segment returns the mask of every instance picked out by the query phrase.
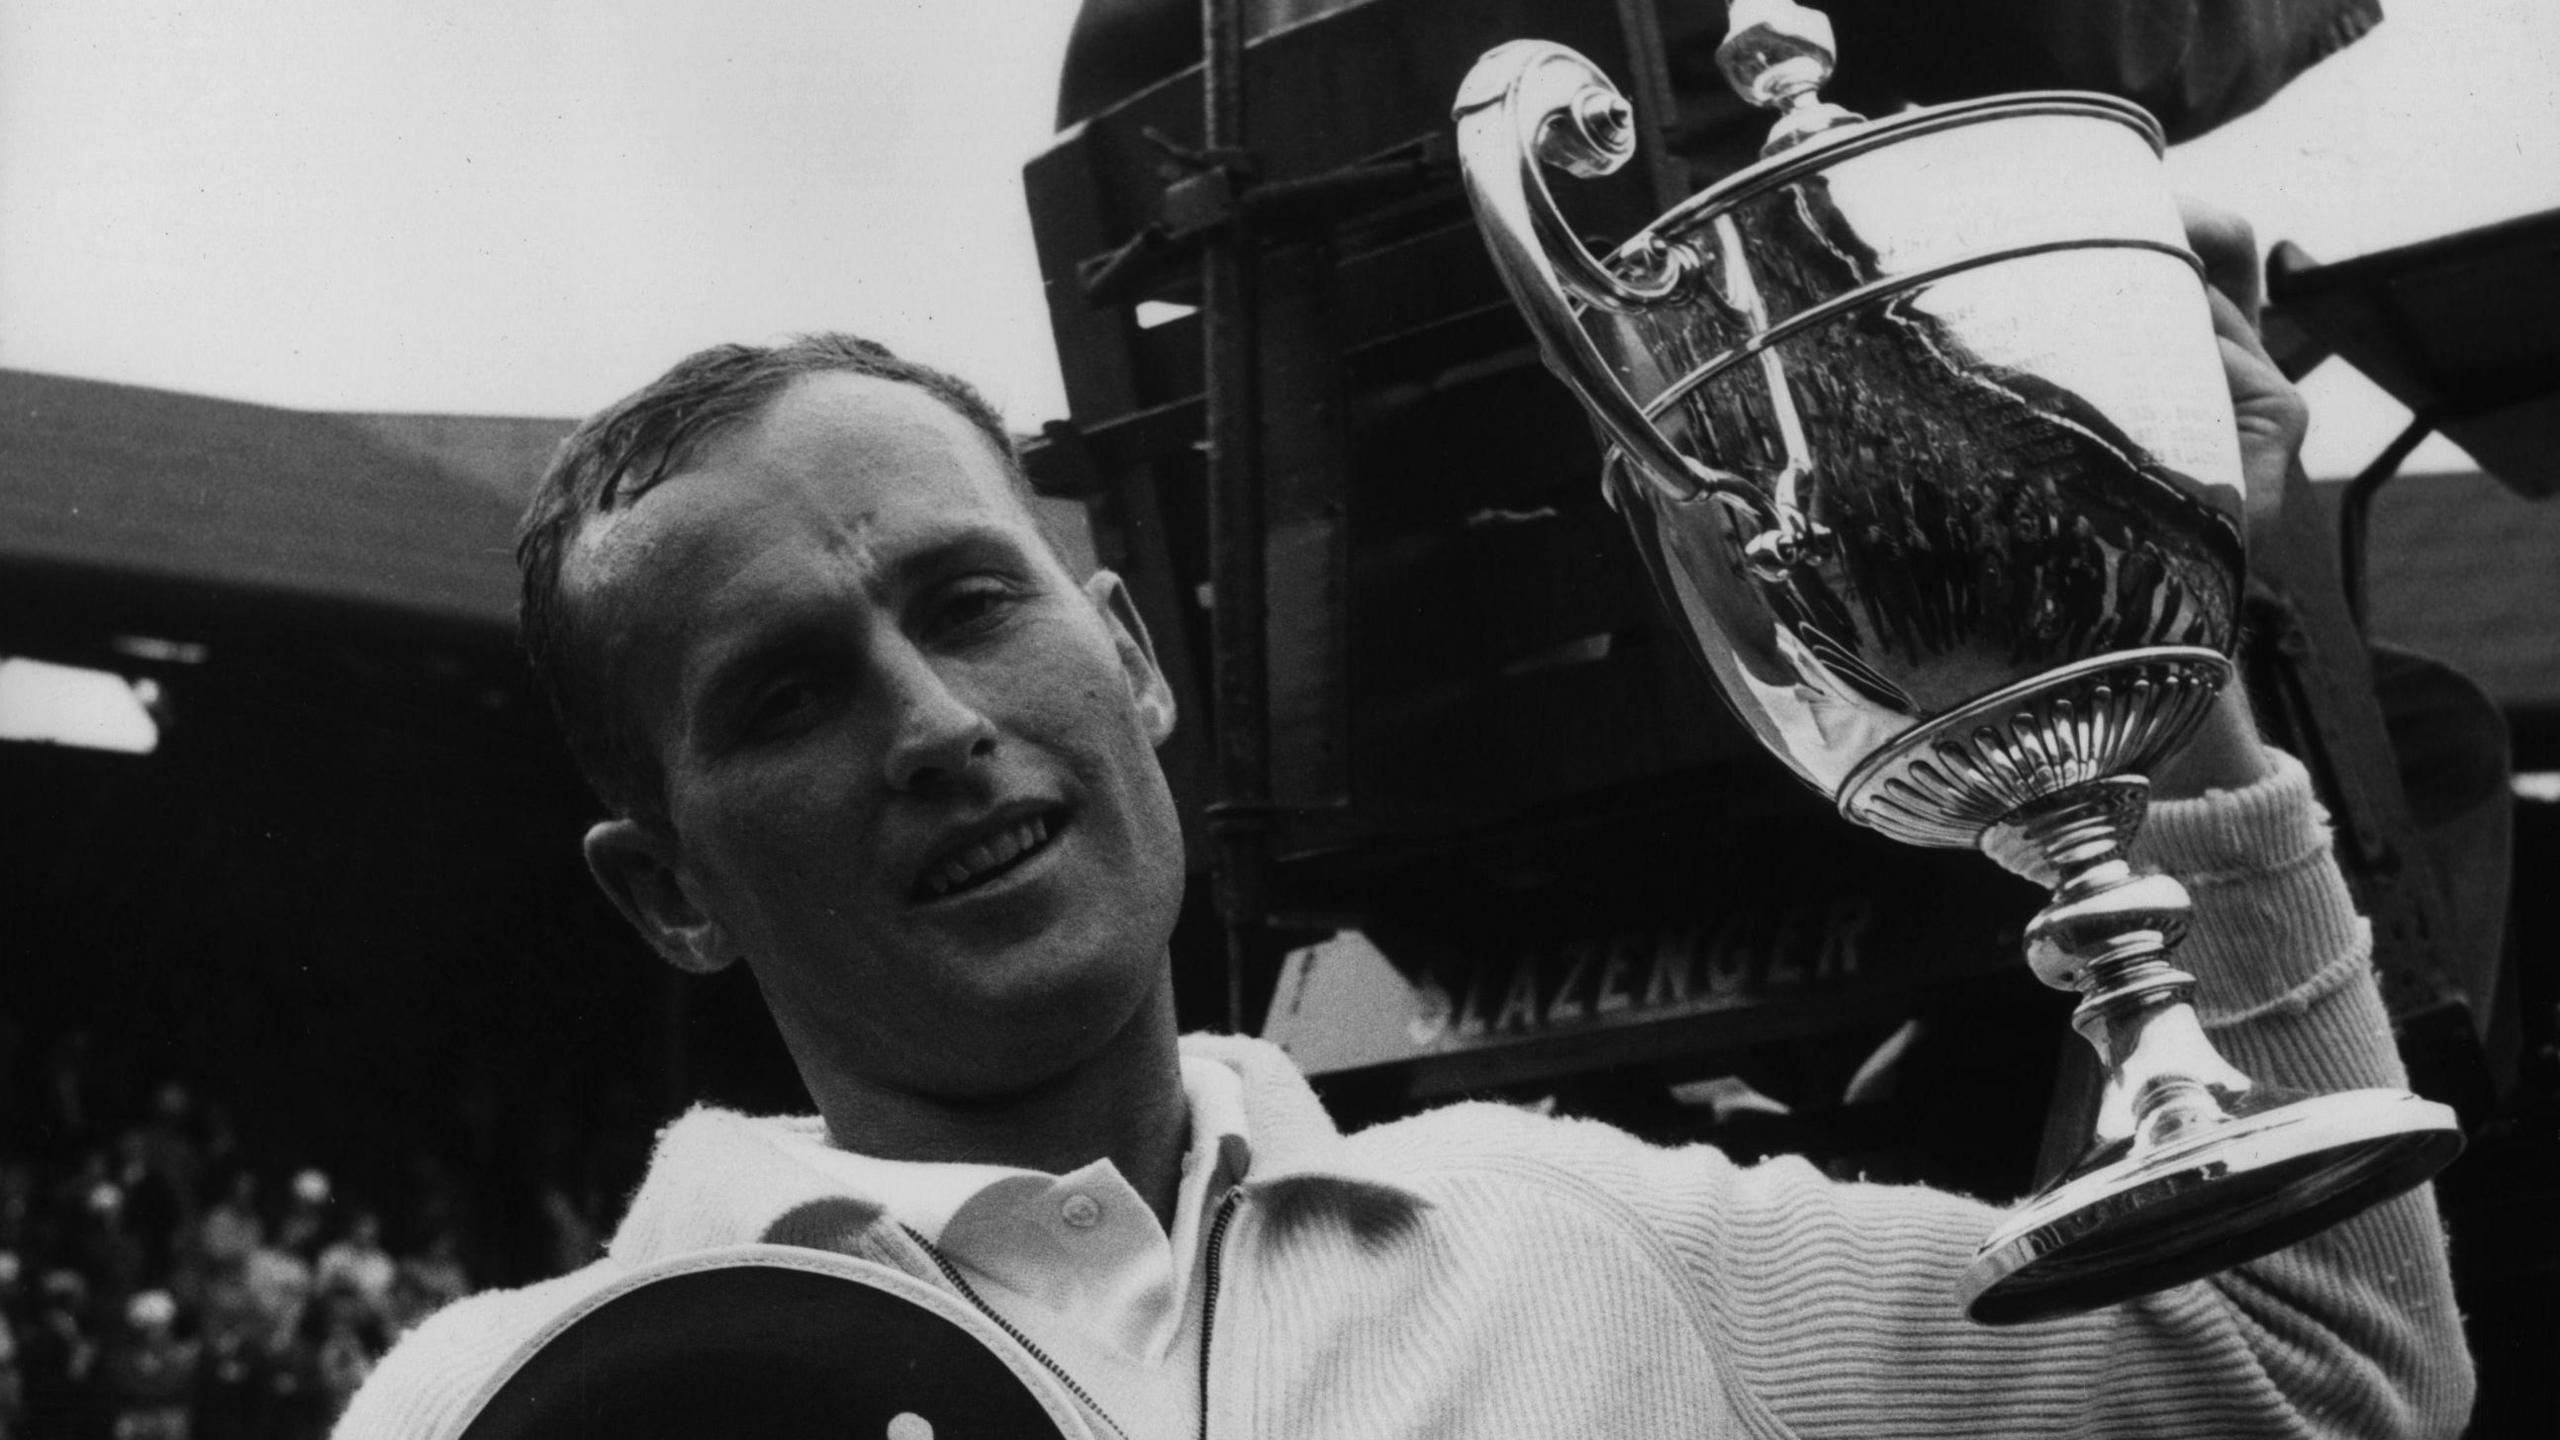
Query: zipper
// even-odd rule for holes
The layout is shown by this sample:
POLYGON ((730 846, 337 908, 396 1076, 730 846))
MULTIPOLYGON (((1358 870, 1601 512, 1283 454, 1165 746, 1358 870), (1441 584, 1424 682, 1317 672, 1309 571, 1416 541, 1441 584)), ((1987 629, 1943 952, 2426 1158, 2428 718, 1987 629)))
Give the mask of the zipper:
MULTIPOLYGON (((913 1228, 902 1223, 900 1227, 934 1262, 948 1282, 974 1306, 1060 1382, 1070 1393, 1122 1440, 1128 1440, 1127 1432, 1096 1402, 1090 1394, 1030 1338, 986 1303, 942 1252, 913 1228)), ((1214 1268, 1208 1296, 1214 1298, 1214 1268)), ((1219 1220, 1222 1229, 1225 1217, 1223 1211, 1219 1220)), ((1204 1321, 1204 1367, 1206 1337, 1204 1321)))
POLYGON ((1208 1440, 1210 1429, 1210 1364, 1220 1278, 1220 1264, 1225 1236, 1243 1197, 1241 1186, 1231 1186, 1221 1201, 1210 1231, 1204 1268, 1202 1329, 1199 1362, 1199 1440, 1208 1440))

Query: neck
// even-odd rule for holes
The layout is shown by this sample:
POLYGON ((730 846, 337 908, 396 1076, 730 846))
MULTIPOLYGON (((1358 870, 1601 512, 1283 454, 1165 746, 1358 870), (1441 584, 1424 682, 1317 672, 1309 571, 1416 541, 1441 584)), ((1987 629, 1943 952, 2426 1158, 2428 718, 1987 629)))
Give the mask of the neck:
POLYGON ((1188 1107, 1180 1077, 1177 1035, 1168 983, 1105 1044, 1059 1073, 1021 1089, 993 1095, 947 1096, 900 1090, 840 1071, 817 1075, 805 1064, 802 1070, 836 1145, 865 1155, 903 1161, 990 1164, 1061 1175, 1107 1157, 1170 1229, 1188 1133, 1188 1107))

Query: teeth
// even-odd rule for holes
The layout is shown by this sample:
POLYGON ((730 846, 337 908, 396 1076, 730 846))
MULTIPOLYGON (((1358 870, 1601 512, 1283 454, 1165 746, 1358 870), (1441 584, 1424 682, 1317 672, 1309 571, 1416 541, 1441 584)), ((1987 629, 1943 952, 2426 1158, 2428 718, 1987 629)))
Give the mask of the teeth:
POLYGON ((924 882, 922 889, 927 898, 937 898, 989 871, 1006 864, 1043 843, 1049 837, 1045 820, 1035 817, 1008 830, 1000 832, 972 845, 948 861, 924 882))

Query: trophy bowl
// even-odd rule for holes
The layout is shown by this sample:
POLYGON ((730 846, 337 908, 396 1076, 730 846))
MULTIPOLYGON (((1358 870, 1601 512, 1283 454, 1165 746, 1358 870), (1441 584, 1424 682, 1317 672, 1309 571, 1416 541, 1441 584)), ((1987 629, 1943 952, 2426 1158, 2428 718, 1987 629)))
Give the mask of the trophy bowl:
POLYGON ((1795 7, 1739 4, 1722 57, 1737 89, 1782 113, 1764 160, 1677 206, 1604 258, 1587 251, 1554 204, 1543 171, 1605 175, 1632 156, 1635 129, 1625 98, 1587 59, 1551 43, 1516 41, 1484 56, 1458 95, 1459 157, 1482 233, 1549 366, 1583 402, 1608 448, 1603 491, 1628 525, 1661 602, 1744 725, 1849 819, 1918 846, 1979 847, 2052 886, 2052 902, 2026 927, 2027 957, 2041 980, 2083 997, 2071 1023, 2096 1049, 2107 1076, 2091 1146, 2078 1163, 1994 1230, 1960 1287, 1969 1316, 1986 1324, 2033 1320, 2183 1283, 2278 1248, 2425 1180, 2461 1148, 2449 1109, 2392 1089, 2307 1097, 2255 1083, 2215 1054, 2189 1002, 2195 979, 2170 964, 2189 910, 2183 887, 2125 861, 2146 806, 2144 771, 2187 737, 2232 674, 2245 569, 2243 465, 2204 288, 2160 164, 2162 135, 2144 111, 2110 97, 2065 92, 1999 96, 1862 121, 1813 97, 1830 64, 1828 22, 1795 7))

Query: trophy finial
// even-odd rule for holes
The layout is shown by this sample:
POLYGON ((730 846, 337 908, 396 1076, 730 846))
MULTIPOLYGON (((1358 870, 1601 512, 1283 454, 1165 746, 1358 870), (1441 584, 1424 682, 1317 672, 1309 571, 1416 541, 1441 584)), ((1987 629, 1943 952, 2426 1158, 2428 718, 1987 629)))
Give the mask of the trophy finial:
POLYGON ((1830 79, 1837 59, 1834 32, 1828 17, 1791 0, 1731 0, 1728 33, 1716 56, 1729 83, 1748 103, 1778 111, 1780 118, 1762 149, 1763 157, 1783 152, 1829 129, 1860 122, 1863 117, 1819 99, 1815 92, 1830 79))

